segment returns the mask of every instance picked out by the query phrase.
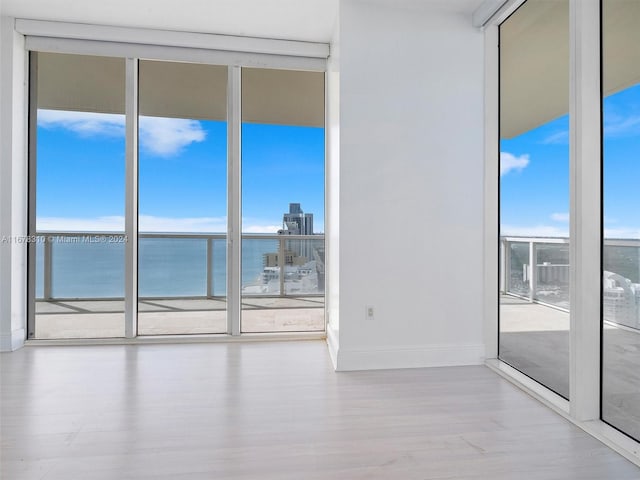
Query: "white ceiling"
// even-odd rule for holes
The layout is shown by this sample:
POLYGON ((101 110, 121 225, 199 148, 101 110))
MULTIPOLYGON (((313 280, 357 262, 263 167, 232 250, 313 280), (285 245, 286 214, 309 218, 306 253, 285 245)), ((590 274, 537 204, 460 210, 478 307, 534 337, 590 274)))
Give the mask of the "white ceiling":
POLYGON ((2 15, 34 19, 160 29, 193 32, 211 33, 320 42, 329 42, 334 28, 339 0, 147 0, 1 0, 2 15))
POLYGON ((366 4, 379 5, 414 10, 423 11, 427 10, 435 12, 445 12, 464 15, 468 15, 471 23, 471 14, 486 0, 355 0, 366 4))
MULTIPOLYGON (((1 15, 32 19, 170 30, 320 42, 330 43, 336 22, 339 0, 0 0, 1 15)), ((440 11, 468 15, 471 23, 471 14, 484 0, 352 0, 373 5, 382 5, 400 8, 440 11)))

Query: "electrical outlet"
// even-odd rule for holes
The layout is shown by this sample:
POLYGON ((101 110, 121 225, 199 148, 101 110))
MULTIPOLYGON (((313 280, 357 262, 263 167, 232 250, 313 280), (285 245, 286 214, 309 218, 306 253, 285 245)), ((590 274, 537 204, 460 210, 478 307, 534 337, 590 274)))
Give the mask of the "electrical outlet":
POLYGON ((365 307, 366 309, 366 313, 365 311, 366 316, 366 320, 371 321, 375 320, 374 319, 374 307, 370 305, 369 305, 365 307))

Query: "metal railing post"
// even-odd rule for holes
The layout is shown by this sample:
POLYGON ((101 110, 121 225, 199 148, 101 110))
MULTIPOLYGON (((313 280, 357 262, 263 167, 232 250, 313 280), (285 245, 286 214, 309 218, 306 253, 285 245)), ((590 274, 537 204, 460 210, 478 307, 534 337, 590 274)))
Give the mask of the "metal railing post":
MULTIPOLYGON (((52 289, 53 279, 53 244, 58 243, 79 243, 72 240, 85 236, 109 236, 122 237, 123 233, 106 231, 94 232, 39 232, 35 232, 38 237, 46 237, 41 240, 43 251, 42 259, 43 293, 38 299, 55 299, 52 289)), ((186 233, 172 233, 149 232, 139 234, 139 239, 194 239, 207 242, 206 262, 207 260, 206 274, 207 278, 206 295, 189 293, 168 298, 178 298, 183 297, 196 298, 216 297, 215 269, 217 265, 215 258, 215 241, 223 242, 228 238, 225 234, 204 234, 196 232, 186 233)), ((276 266, 279 270, 278 282, 280 291, 269 295, 286 297, 290 296, 286 289, 286 280, 285 269, 287 261, 286 251, 294 251, 293 256, 299 247, 290 242, 305 242, 320 240, 324 241, 324 235, 320 234, 311 237, 303 235, 287 235, 243 234, 243 240, 249 239, 273 241, 277 242, 277 252, 278 260, 276 266)), ((112 297, 99 295, 85 299, 97 300, 105 298, 112 299, 122 299, 122 297, 112 297)), ((155 296, 151 295, 144 298, 167 298, 163 296, 155 296)), ((70 300, 67 296, 58 300, 70 300)))
POLYGON ((279 266, 280 270, 279 273, 280 295, 282 298, 285 294, 284 267, 286 262, 285 255, 285 246, 284 237, 278 238, 279 244, 279 266))
POLYGON ((537 264, 536 243, 532 241, 533 242, 529 242, 529 261, 530 271, 529 279, 530 287, 529 300, 532 304, 535 298, 535 293, 537 289, 537 264))
POLYGON ((214 296, 214 285, 213 270, 214 272, 213 263, 213 238, 208 236, 207 241, 207 250, 206 259, 207 265, 206 269, 207 275, 207 297, 210 298, 214 296))
POLYGON ((505 292, 511 292, 511 280, 512 282, 511 275, 512 261, 511 246, 511 242, 505 239, 505 292))
POLYGON ((45 235, 43 246, 43 296, 45 300, 50 300, 53 298, 52 293, 52 239, 45 235))
POLYGON ((503 239, 500 242, 500 267, 499 284, 499 288, 501 293, 506 293, 507 289, 507 280, 506 282, 507 274, 506 264, 507 260, 507 248, 506 250, 507 241, 503 239))

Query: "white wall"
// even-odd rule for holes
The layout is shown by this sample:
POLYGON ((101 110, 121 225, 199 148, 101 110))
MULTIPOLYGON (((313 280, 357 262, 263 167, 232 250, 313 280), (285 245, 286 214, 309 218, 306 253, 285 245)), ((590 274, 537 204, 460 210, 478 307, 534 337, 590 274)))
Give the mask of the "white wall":
MULTIPOLYGON (((483 35, 471 26, 471 9, 464 14, 447 7, 450 2, 412 2, 419 7, 404 11, 392 1, 364 2, 345 0, 340 5, 340 21, 334 33, 329 67, 328 152, 327 224, 329 280, 328 313, 334 358, 339 369, 401 367, 479 363, 484 355, 482 329, 483 107, 483 35), (365 321, 365 304, 374 306, 375 320, 365 321)), ((14 32, 9 18, 2 18, 2 96, 1 100, 2 128, 0 195, 0 234, 14 236, 26 233, 25 60, 21 37, 14 32)), ((26 248, 14 245, 0 249, 0 335, 3 349, 17 348, 25 337, 26 248)))
POLYGON ((26 56, 24 51, 23 38, 14 31, 12 18, 0 16, 0 188, 0 351, 14 350, 24 343, 26 327, 26 244, 17 242, 19 238, 24 238, 27 228, 27 201, 26 126, 26 56))
POLYGON ((481 363, 484 356, 482 327, 483 233, 483 34, 471 26, 471 16, 442 8, 417 8, 404 10, 389 2, 372 3, 344 0, 340 9, 340 176, 339 225, 340 331, 337 367, 341 370, 481 363), (374 306, 374 321, 365 320, 365 305, 374 306))

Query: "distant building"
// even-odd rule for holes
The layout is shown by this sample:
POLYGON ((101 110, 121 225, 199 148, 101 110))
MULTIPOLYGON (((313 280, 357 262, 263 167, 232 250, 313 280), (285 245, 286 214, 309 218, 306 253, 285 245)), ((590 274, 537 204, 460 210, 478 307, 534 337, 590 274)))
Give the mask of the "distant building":
POLYGON ((278 267, 282 265, 303 265, 307 262, 307 258, 298 256, 296 252, 285 250, 284 255, 284 264, 281 260, 279 252, 271 253, 267 253, 263 255, 263 261, 264 267, 278 267))
MULTIPOLYGON (((279 235, 313 235, 313 213, 304 213, 300 203, 289 203, 289 212, 283 214, 283 228, 277 231, 279 235)), ((287 242, 287 249, 308 260, 312 258, 312 246, 309 241, 301 240, 291 240, 287 242)))
POLYGON ((305 213, 302 211, 300 203, 289 203, 289 212, 283 215, 283 228, 277 232, 278 234, 291 235, 313 235, 313 213, 305 213))
POLYGON ((605 320, 637 329, 640 328, 640 284, 633 283, 628 279, 616 273, 605 271, 603 281, 604 290, 603 295, 603 311, 605 320))
MULTIPOLYGON (((282 280, 279 275, 283 275, 284 287, 287 294, 298 293, 324 293, 325 270, 324 263, 324 246, 318 243, 319 239, 280 239, 282 251, 267 253, 263 254, 263 262, 262 283, 269 292, 276 292, 280 291, 274 285, 282 280)), ((289 203, 289 212, 283 214, 283 228, 277 231, 279 235, 314 235, 313 228, 313 213, 304 213, 299 203, 289 203)))

